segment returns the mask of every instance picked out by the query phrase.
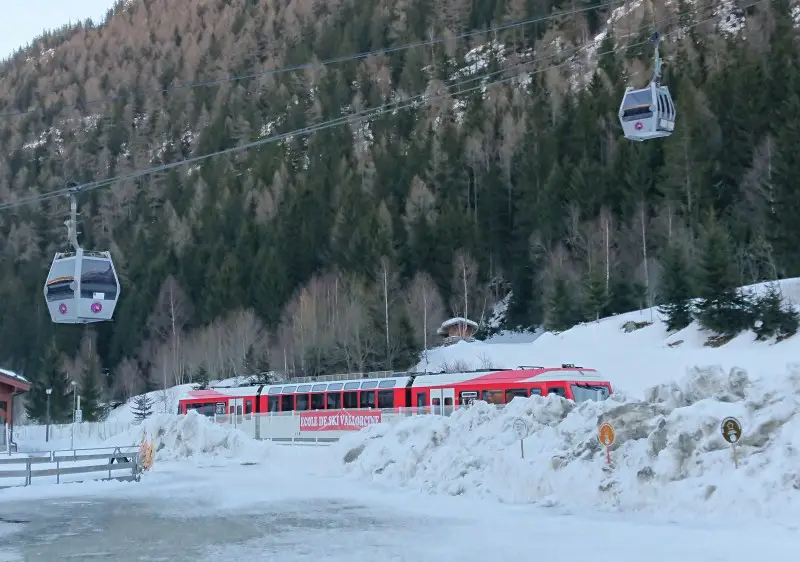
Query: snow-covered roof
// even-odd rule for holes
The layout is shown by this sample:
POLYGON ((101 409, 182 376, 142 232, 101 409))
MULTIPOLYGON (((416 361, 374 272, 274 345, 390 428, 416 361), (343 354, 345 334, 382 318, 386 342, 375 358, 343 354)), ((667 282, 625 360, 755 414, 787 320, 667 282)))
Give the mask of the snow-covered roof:
POLYGON ((477 322, 461 317, 455 317, 445 321, 441 324, 441 328, 447 328, 454 325, 459 324, 466 324, 471 326, 475 328, 479 328, 477 322))
POLYGON ((3 369, 0 368, 0 376, 2 376, 10 379, 15 380, 27 386, 31 384, 26 378, 14 372, 3 369))
POLYGON ((460 324, 464 324, 469 326, 476 330, 479 328, 477 322, 467 319, 463 317, 455 317, 449 319, 442 323, 437 333, 445 333, 447 329, 453 326, 460 324))

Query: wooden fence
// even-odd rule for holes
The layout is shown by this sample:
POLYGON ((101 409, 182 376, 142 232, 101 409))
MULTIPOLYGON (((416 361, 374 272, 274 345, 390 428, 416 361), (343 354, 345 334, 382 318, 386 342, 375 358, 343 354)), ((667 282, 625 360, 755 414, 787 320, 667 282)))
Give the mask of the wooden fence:
POLYGON ((103 474, 101 478, 87 478, 86 480, 98 480, 139 481, 141 472, 141 464, 137 446, 126 447, 106 448, 105 452, 99 452, 101 449, 81 449, 66 451, 34 452, 0 456, 0 488, 32 485, 34 478, 50 479, 50 483, 70 482, 80 482, 84 479, 63 478, 66 476, 103 474), (106 462, 97 463, 101 460, 106 462))

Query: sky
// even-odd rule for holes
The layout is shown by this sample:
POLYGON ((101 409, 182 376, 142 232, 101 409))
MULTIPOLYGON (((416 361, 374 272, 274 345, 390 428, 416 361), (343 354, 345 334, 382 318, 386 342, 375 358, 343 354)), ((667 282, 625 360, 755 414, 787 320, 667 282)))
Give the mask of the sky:
POLYGON ((57 28, 67 23, 81 21, 90 17, 97 22, 102 21, 106 12, 113 4, 115 0, 8 0, 3 7, 3 16, 0 20, 0 60, 7 58, 18 48, 27 44, 45 30, 57 28))

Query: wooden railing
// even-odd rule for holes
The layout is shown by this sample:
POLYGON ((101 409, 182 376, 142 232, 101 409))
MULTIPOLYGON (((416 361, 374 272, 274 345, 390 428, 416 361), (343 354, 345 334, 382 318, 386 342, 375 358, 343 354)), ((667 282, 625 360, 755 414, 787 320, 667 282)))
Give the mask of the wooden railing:
MULTIPOLYGON (((34 478, 55 478, 55 483, 63 483, 64 476, 77 475, 96 475, 103 473, 101 478, 87 478, 87 480, 103 480, 138 481, 141 473, 141 465, 137 446, 108 448, 103 452, 98 449, 81 449, 65 451, 19 453, 7 456, 0 456, 0 488, 32 485, 34 478), (106 462, 94 463, 101 460, 106 462)), ((68 479, 69 483, 83 480, 68 479)))

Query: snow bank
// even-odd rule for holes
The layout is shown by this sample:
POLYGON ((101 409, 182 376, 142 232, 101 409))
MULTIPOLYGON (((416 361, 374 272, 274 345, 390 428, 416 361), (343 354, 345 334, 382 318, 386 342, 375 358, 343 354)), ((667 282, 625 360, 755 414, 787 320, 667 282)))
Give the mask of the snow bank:
POLYGON ((800 516, 800 401, 800 366, 794 366, 787 374, 756 383, 737 367, 726 374, 721 368, 696 369, 680 382, 651 387, 644 400, 633 400, 619 394, 604 402, 574 403, 555 396, 515 399, 503 409, 481 402, 448 417, 420 416, 405 418, 393 424, 375 424, 338 442, 333 451, 354 477, 441 494, 488 497, 503 501, 575 508, 587 507, 614 510, 670 510, 754 515, 760 517, 781 517, 789 512, 800 516), (744 435, 737 450, 740 468, 734 468, 730 446, 723 440, 718 426, 724 417, 733 415, 743 423, 744 435), (597 440, 597 426, 605 421, 611 423, 616 432, 611 468, 606 465, 605 450, 597 440), (525 460, 520 458, 520 446, 512 426, 516 417, 526 420, 531 434, 524 440, 525 460))
POLYGON ((105 445, 127 445, 140 443, 145 435, 154 442, 156 451, 156 460, 181 460, 196 457, 223 457, 252 462, 260 462, 267 456, 272 447, 270 443, 256 441, 240 430, 227 425, 220 425, 192 410, 186 415, 174 415, 162 414, 153 416, 147 419, 140 425, 132 428, 125 433, 118 435, 107 441, 105 445))

